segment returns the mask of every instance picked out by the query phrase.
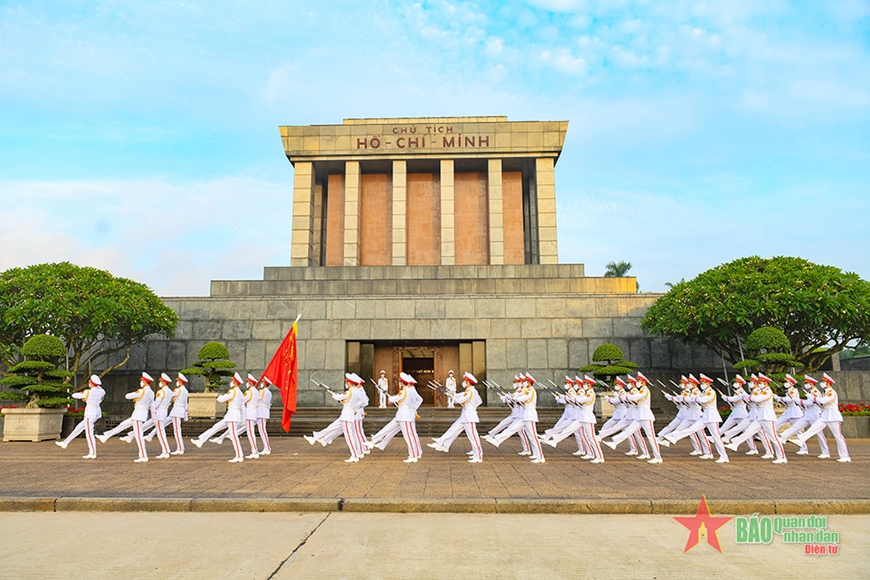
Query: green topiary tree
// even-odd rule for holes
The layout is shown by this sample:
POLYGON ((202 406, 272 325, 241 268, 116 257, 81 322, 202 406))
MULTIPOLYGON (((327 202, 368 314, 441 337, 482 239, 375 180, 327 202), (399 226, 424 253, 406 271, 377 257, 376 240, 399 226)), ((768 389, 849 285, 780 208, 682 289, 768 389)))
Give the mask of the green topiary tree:
POLYGON ((618 346, 608 343, 604 343, 596 348, 592 356, 593 364, 587 365, 579 369, 580 372, 592 372, 595 378, 610 382, 615 377, 619 375, 627 375, 639 367, 633 362, 623 360, 624 354, 618 346))
POLYGON ((0 399, 9 400, 27 400, 25 407, 62 407, 70 404, 74 401, 69 397, 70 381, 72 373, 58 368, 59 364, 66 358, 67 352, 62 340, 54 336, 41 334, 32 337, 26 341, 20 351, 26 359, 8 369, 9 375, 0 381, 2 385, 14 391, 0 392, 0 399))
POLYGON ((229 383, 223 378, 232 376, 237 365, 231 361, 229 352, 225 345, 219 342, 209 342, 200 349, 198 355, 199 360, 190 367, 181 371, 186 375, 200 375, 205 377, 205 392, 212 392, 229 383))
POLYGON ((774 327, 761 327, 749 334, 744 345, 749 358, 734 364, 734 368, 738 370, 748 369, 761 372, 780 382, 784 379, 786 371, 789 367, 803 368, 803 364, 796 360, 789 352, 791 345, 784 332, 774 327))

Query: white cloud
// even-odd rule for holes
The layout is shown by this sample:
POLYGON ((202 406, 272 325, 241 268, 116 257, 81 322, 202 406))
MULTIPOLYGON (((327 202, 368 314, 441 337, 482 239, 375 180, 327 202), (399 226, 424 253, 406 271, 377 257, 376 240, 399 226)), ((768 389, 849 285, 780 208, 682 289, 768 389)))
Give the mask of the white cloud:
POLYGON ((4 223, 15 224, 0 231, 0 269, 49 261, 68 261, 102 268, 147 284, 160 294, 207 295, 210 279, 261 278, 264 265, 288 265, 291 229, 292 188, 289 184, 246 178, 231 177, 222 179, 174 183, 162 180, 114 180, 46 182, 0 181, 0 190, 6 191, 6 208, 0 216, 4 223))

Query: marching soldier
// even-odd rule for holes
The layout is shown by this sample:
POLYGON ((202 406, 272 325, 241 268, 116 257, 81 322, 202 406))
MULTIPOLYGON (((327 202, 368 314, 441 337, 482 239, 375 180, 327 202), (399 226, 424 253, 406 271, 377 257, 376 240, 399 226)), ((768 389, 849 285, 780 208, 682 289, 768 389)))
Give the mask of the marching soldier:
POLYGON ((416 411, 424 400, 415 389, 416 379, 405 373, 400 373, 400 392, 391 396, 387 399, 397 407, 395 422, 388 430, 382 430, 380 441, 370 446, 375 446, 384 451, 386 446, 397 433, 401 430, 405 439, 408 450, 408 458, 403 461, 407 463, 415 463, 422 455, 420 443, 416 430, 416 411))
POLYGON ((759 383, 750 396, 750 401, 757 404, 755 422, 740 436, 732 439, 726 447, 736 452, 740 443, 749 439, 760 432, 764 441, 773 448, 776 457, 773 464, 783 464, 787 462, 782 445, 778 438, 774 428, 776 416, 773 406, 773 393, 769 385, 771 379, 760 373, 757 377, 759 383))
POLYGON ((169 415, 172 421, 174 435, 176 443, 176 450, 170 453, 172 455, 184 455, 184 445, 181 424, 182 420, 188 420, 188 397, 189 393, 186 387, 188 380, 185 375, 179 372, 176 381, 176 388, 172 392, 172 397, 173 405, 169 415))
POLYGON ((650 392, 646 385, 649 380, 641 373, 637 373, 636 387, 623 397, 625 401, 637 405, 637 419, 625 430, 608 441, 603 442, 611 449, 615 449, 618 443, 626 439, 634 433, 643 429, 647 437, 653 456, 647 463, 656 464, 662 463, 661 457, 653 426, 654 416, 650 408, 650 392))
POLYGON ((472 456, 469 463, 481 463, 483 454, 476 428, 479 419, 476 409, 483 403, 475 387, 477 380, 472 374, 465 372, 462 384, 464 391, 448 397, 463 408, 460 416, 440 438, 434 439, 434 443, 428 444, 428 446, 438 451, 448 452, 451 445, 456 439, 461 431, 464 430, 471 444, 472 456))
POLYGON ((838 453, 838 462, 845 463, 851 460, 841 428, 842 416, 838 408, 838 394, 833 390, 834 380, 825 372, 822 380, 824 384, 824 393, 821 397, 813 396, 813 402, 822 406, 822 413, 820 418, 804 432, 797 436, 797 440, 803 445, 809 437, 820 432, 826 427, 831 431, 837 443, 838 453))
MULTIPOLYGON (((700 438, 704 438, 704 428, 709 432, 719 454, 719 458, 715 463, 728 463, 729 460, 720 436, 718 425, 721 421, 721 417, 718 411, 716 393, 712 386, 712 379, 700 373, 701 393, 695 397, 695 401, 702 406, 702 415, 697 421, 686 429, 676 431, 663 437, 669 444, 674 444, 680 439, 688 436, 693 433, 700 433, 700 438)), ((712 454, 702 455, 700 459, 712 459, 712 454)))
POLYGON ((260 398, 258 402, 257 413, 257 422, 259 434, 263 444, 263 449, 259 455, 271 455, 271 446, 267 431, 267 421, 270 416, 272 394, 270 387, 274 383, 267 377, 263 376, 262 381, 263 385, 260 390, 260 398))
POLYGON ((120 423, 117 427, 97 436, 100 441, 104 443, 113 436, 131 427, 138 446, 139 456, 134 462, 148 462, 147 452, 142 432, 142 426, 148 418, 149 410, 154 400, 154 394, 150 386, 154 379, 148 373, 142 372, 140 379, 140 388, 133 392, 125 395, 126 399, 134 401, 134 409, 130 418, 120 423))
POLYGON ((341 393, 329 391, 333 399, 342 403, 342 410, 338 419, 322 430, 304 438, 312 445, 317 442, 324 446, 330 443, 342 433, 352 455, 344 462, 351 463, 357 463, 362 456, 362 442, 357 440, 357 432, 354 425, 355 415, 354 386, 362 384, 362 379, 354 373, 345 373, 345 391, 341 393))
POLYGON ((69 443, 84 431, 88 449, 88 453, 82 457, 86 459, 96 459, 96 447, 94 433, 94 424, 102 415, 100 404, 105 396, 105 392, 101 385, 101 379, 96 375, 92 375, 89 380, 88 388, 81 392, 73 393, 72 398, 83 400, 86 404, 82 421, 77 425, 65 440, 55 442, 61 448, 66 449, 69 443))
MULTIPOLYGON (((805 442, 801 445, 797 439, 789 439, 792 435, 812 426, 821 416, 821 407, 815 402, 821 394, 817 387, 818 380, 806 374, 804 380, 804 387, 807 393, 807 399, 801 399, 800 403, 803 409, 803 416, 793 424, 790 428, 779 434, 780 441, 784 444, 786 441, 800 445, 800 449, 795 453, 798 455, 804 455, 808 454, 808 449, 805 442)), ((830 453, 826 438, 822 429, 816 435, 820 448, 821 454, 817 457, 821 459, 826 459, 830 458, 830 453)))
POLYGON ((246 383, 247 389, 244 394, 245 408, 244 406, 245 429, 249 441, 251 452, 246 458, 251 459, 259 458, 259 450, 256 438, 256 431, 260 393, 257 387, 258 381, 254 376, 248 373, 246 383))
POLYGON ((235 457, 228 462, 239 463, 245 461, 238 435, 239 424, 241 423, 244 403, 244 396, 239 387, 243 382, 239 374, 235 373, 232 378, 228 392, 217 397, 217 401, 227 403, 227 410, 224 418, 196 438, 192 438, 191 442, 199 448, 214 434, 223 429, 227 428, 234 447, 235 457))

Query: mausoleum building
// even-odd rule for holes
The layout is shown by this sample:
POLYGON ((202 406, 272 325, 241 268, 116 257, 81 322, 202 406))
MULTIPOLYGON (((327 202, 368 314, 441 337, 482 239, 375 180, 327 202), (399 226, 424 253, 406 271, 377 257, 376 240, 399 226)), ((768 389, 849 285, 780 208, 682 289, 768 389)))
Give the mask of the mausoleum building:
MULTIPOLYGON (((455 117, 443 118, 347 119, 341 124, 279 127, 285 153, 294 169, 290 267, 265 267, 263 280, 212 281, 210 297, 163 298, 181 317, 175 338, 151 341, 136 352, 126 368, 173 371, 188 367, 205 341, 222 341, 243 372, 261 373, 298 314, 299 406, 324 406, 328 394, 308 381, 312 378, 339 387, 346 371, 358 372, 368 383, 384 369, 394 385, 400 371, 414 375, 422 384, 466 371, 506 386, 515 374, 528 370, 540 380, 559 382, 591 362, 592 351, 604 341, 620 345, 627 358, 647 369, 715 369, 719 362, 709 352, 643 334, 638 322, 658 295, 638 293, 635 278, 587 277, 583 264, 558 264, 556 169, 568 127, 568 121, 510 121, 505 117, 455 117)), ((427 388, 419 388, 428 405, 441 406, 446 402, 427 388)), ((559 216, 579 227, 583 216, 559 216)), ((494 392, 482 392, 493 403, 494 392)))

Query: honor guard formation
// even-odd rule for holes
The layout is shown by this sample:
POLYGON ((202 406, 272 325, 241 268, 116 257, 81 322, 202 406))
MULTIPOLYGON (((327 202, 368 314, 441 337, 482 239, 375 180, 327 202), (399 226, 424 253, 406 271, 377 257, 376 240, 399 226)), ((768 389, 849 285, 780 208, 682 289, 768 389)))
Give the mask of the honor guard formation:
MULTIPOLYGON (((748 455, 758 455, 757 440, 766 451, 760 457, 778 465, 787 463, 785 444, 797 445, 796 455, 808 455, 807 441, 815 436, 820 449, 819 459, 831 458, 824 431, 826 427, 836 440, 839 463, 851 461, 841 429, 842 418, 833 379, 825 373, 820 381, 805 375, 802 395, 796 378, 786 374, 784 397, 774 394, 771 379, 763 374, 751 375, 749 382, 738 374, 731 385, 719 378, 730 394, 713 387, 714 380, 703 374, 680 377, 679 392, 670 392, 658 381, 665 398, 677 406, 677 417, 656 435, 651 407, 650 381, 643 373, 615 379, 613 386, 587 376, 565 377, 564 386, 544 385, 527 372, 514 377, 512 391, 490 381, 483 382, 510 411, 506 418, 482 437, 478 434, 478 408, 482 403, 476 376, 464 372, 459 391, 452 370, 443 384, 431 380, 426 387, 445 395, 449 407, 461 406, 461 414, 445 433, 426 446, 445 454, 463 431, 470 442, 469 463, 483 463, 482 439, 497 448, 514 434, 519 437, 524 455, 534 463, 545 463, 543 444, 554 448, 573 435, 578 448, 573 454, 596 464, 605 463, 601 444, 614 451, 626 440, 630 449, 624 453, 652 464, 662 464, 660 446, 669 447, 688 437, 692 448, 690 455, 713 460, 720 464, 729 463, 728 451, 738 452, 745 443, 748 455), (538 434, 537 401, 539 392, 551 395, 565 410, 555 426, 538 434), (596 435, 596 386, 611 390, 613 395, 601 395, 615 410, 596 435), (720 399, 729 405, 732 411, 723 425, 718 406, 720 399), (784 405, 785 411, 777 418, 773 403, 784 405)), ((56 444, 65 449, 84 430, 88 448, 87 460, 97 458, 95 438, 102 442, 129 429, 121 440, 137 442, 138 462, 148 462, 145 442, 157 437, 162 448, 158 460, 185 453, 181 421, 187 419, 187 378, 179 372, 172 390, 170 376, 161 373, 156 394, 152 389, 153 378, 143 371, 139 389, 125 396, 135 404, 131 417, 105 433, 94 436, 94 422, 101 417, 100 403, 105 396, 99 377, 91 376, 87 389, 72 396, 85 402, 84 418, 66 439, 56 444), (165 427, 172 424, 176 450, 171 450, 165 427)), ((395 418, 368 439, 362 424, 369 401, 362 378, 354 373, 346 374, 343 392, 311 379, 343 407, 337 419, 324 429, 303 437, 312 445, 319 443, 325 447, 342 435, 351 455, 344 461, 356 464, 375 448, 383 450, 400 431, 408 449, 407 463, 415 463, 424 456, 416 428, 417 411, 423 401, 413 376, 400 372, 398 393, 390 395, 386 373, 382 371, 375 385, 379 407, 395 406, 395 418)), ((228 391, 216 399, 227 404, 226 416, 191 441, 198 448, 207 442, 219 444, 230 438, 234 453, 231 464, 272 454, 266 427, 271 405, 270 379, 248 375, 243 392, 241 376, 235 372, 228 391), (251 452, 245 457, 240 436, 246 433, 251 452)))

